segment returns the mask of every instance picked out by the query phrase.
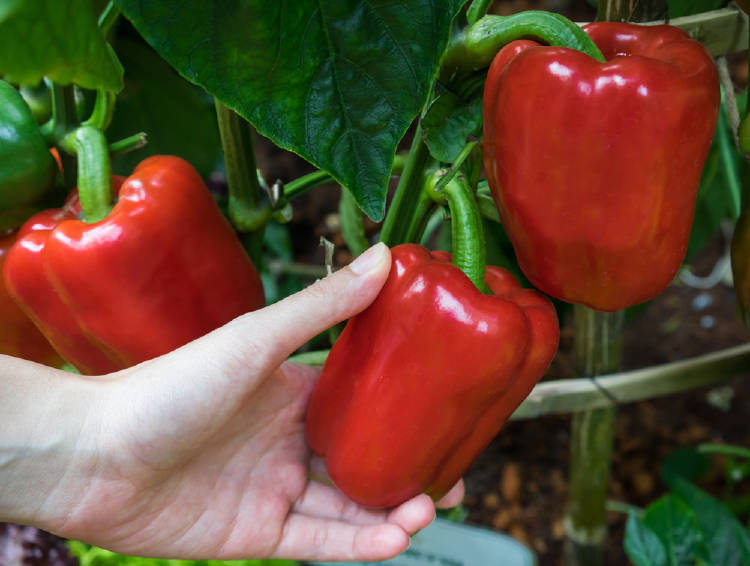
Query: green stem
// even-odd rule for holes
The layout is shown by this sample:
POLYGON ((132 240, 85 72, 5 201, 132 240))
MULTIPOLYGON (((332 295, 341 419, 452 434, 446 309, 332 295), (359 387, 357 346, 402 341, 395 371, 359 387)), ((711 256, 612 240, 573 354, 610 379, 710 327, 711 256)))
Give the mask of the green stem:
POLYGON ((697 447, 698 452, 708 454, 716 454, 730 456, 745 459, 750 459, 750 449, 741 446, 718 444, 707 443, 701 444, 697 447))
POLYGON ((446 85, 459 85, 473 74, 488 67, 499 50, 509 42, 522 38, 533 38, 552 46, 562 46, 581 51, 601 62, 605 61, 601 52, 588 35, 576 24, 558 14, 541 11, 527 11, 508 16, 486 15, 467 28, 456 37, 443 55, 439 75, 440 81, 446 85))
POLYGON ((312 188, 335 181, 331 175, 324 171, 319 170, 305 175, 285 184, 283 188, 283 192, 284 196, 287 200, 291 200, 306 193, 312 188))
POLYGON ((148 140, 147 134, 145 132, 141 132, 117 141, 110 144, 109 148, 111 155, 120 155, 142 148, 147 144, 148 140))
POLYGON ((437 207, 436 203, 427 190, 422 190, 417 203, 408 224, 404 242, 417 243, 421 241, 430 217, 437 207))
POLYGON ((363 215, 351 193, 342 186, 339 205, 339 216, 341 224, 341 233, 349 249, 355 257, 361 254, 370 246, 365 231, 363 221, 363 215))
MULTIPOLYGON (((74 88, 71 84, 65 87, 53 82, 51 86, 52 106, 52 117, 49 129, 52 139, 58 145, 78 124, 74 88)), ((64 186, 69 190, 76 186, 77 182, 76 176, 77 170, 75 158, 70 154, 63 151, 59 154, 62 164, 64 186)))
POLYGON ((380 240, 390 247, 407 241, 407 233, 413 212, 417 207, 423 186, 423 177, 425 169, 431 158, 429 151, 424 141, 420 124, 417 125, 409 153, 381 230, 380 240))
POLYGON ((119 17, 121 13, 120 8, 111 0, 110 0, 101 13, 98 20, 98 25, 102 34, 107 39, 119 17))
POLYGON ((469 25, 473 24, 487 13, 488 10, 494 1, 495 0, 473 0, 471 4, 467 10, 467 20, 469 25))
POLYGON ((215 99, 215 106, 224 156, 229 194, 228 212, 230 219, 238 231, 248 233, 244 241, 252 260, 258 265, 261 257, 264 228, 273 213, 268 201, 264 199, 257 172, 252 137, 253 133, 251 125, 238 115, 215 99))
MULTIPOLYGON (((732 213, 735 220, 740 217, 741 209, 742 184, 740 177, 736 159, 735 147, 732 141, 732 137, 725 113, 726 108, 723 103, 719 111, 718 122, 716 133, 724 174, 726 181, 726 188, 729 193, 732 207, 732 213)), ((725 96, 733 96, 733 94, 725 92, 725 96)))
POLYGON ((61 145, 66 151, 77 156, 78 188, 79 198, 86 222, 93 223, 104 219, 111 212, 113 196, 111 177, 111 168, 107 140, 101 131, 89 125, 83 125, 63 138, 61 145))
POLYGON ((486 257, 484 234, 479 211, 473 192, 467 182, 460 176, 450 180, 447 184, 443 184, 441 177, 445 175, 445 171, 441 170, 432 174, 425 185, 428 193, 439 204, 447 204, 451 214, 452 246, 452 262, 464 272, 479 290, 485 293, 490 293, 485 283, 486 257))
MULTIPOLYGON (((606 533, 606 501, 610 462, 614 434, 615 410, 611 407, 574 413, 571 424, 569 494, 565 523, 567 537, 565 547, 565 565, 570 566, 591 566, 603 564, 606 533)), ((619 368, 622 352, 623 311, 608 313, 596 311, 580 305, 574 305, 574 359, 581 376, 592 377, 613 372, 619 368)))
POLYGON ((116 95, 114 92, 99 90, 97 92, 93 110, 89 118, 83 124, 92 126, 104 132, 111 122, 114 114, 116 95))
MULTIPOLYGON (((306 193, 311 189, 324 184, 331 183, 336 181, 331 175, 324 171, 317 170, 291 181, 283 185, 283 195, 286 200, 291 200, 306 193)), ((394 159, 392 170, 392 175, 400 175, 404 168, 406 159, 402 154, 397 154, 394 159)))
POLYGON ((331 350, 323 350, 319 351, 304 352, 289 357, 287 361, 302 364, 313 366, 323 366, 331 350))

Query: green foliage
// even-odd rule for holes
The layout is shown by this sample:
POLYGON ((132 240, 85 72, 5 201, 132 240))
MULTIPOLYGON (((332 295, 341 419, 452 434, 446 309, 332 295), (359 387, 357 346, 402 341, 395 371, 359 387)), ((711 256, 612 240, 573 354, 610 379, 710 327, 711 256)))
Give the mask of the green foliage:
POLYGON ((649 506, 641 517, 631 511, 625 530, 624 547, 628 556, 635 566, 750 566, 750 534, 727 505, 694 485, 688 478, 697 478, 703 476, 707 470, 705 453, 717 450, 704 450, 681 449, 677 455, 672 455, 665 460, 662 475, 670 491, 649 506))
POLYGON ((78 559, 81 566, 298 566, 299 562, 288 560, 247 560, 229 561, 207 560, 188 561, 154 558, 144 558, 122 555, 76 541, 68 541, 68 546, 71 551, 78 559))
POLYGON ((735 148, 728 122, 724 115, 725 110, 722 106, 714 138, 703 171, 697 197, 694 218, 686 256, 689 260, 717 233, 723 219, 736 220, 739 212, 740 189, 738 177, 748 164, 735 148))
POLYGON ((482 98, 481 93, 467 101, 438 85, 436 89, 436 96, 426 109, 421 121, 423 133, 427 145, 432 156, 439 161, 446 163, 452 163, 463 148, 469 136, 480 134, 482 127, 482 98))
POLYGON ((376 221, 384 215, 386 190, 397 145, 426 100, 441 55, 447 43, 451 22, 465 0, 418 2, 403 0, 381 0, 364 3, 357 0, 305 0, 271 3, 260 0, 229 4, 233 9, 219 9, 215 3, 198 0, 167 0, 159 2, 117 0, 118 5, 155 50, 184 76, 199 85, 248 120, 262 133, 281 147, 292 150, 330 174, 351 191, 362 210, 376 221))
POLYGON ((271 221, 266 225, 264 233, 264 251, 262 264, 260 268, 267 304, 273 303, 302 289, 303 285, 302 280, 298 275, 292 274, 279 273, 270 268, 272 261, 292 262, 294 258, 291 239, 288 228, 284 225, 271 221))
POLYGON ((666 550, 656 532, 652 529, 633 512, 630 512, 626 527, 626 534, 624 544, 626 553, 635 566, 667 566, 667 561, 666 550))
POLYGON ((145 44, 129 39, 123 39, 116 42, 117 51, 125 68, 126 87, 118 97, 113 121, 107 132, 109 140, 121 139, 142 130, 148 134, 148 144, 141 150, 119 156, 113 160, 113 171, 118 174, 128 175, 139 161, 150 155, 161 154, 177 155, 189 161, 205 177, 215 170, 220 157, 220 143, 213 100, 198 88, 184 80, 162 59, 145 44))
POLYGON ((725 3, 724 0, 667 0, 670 18, 676 18, 713 10, 720 8, 725 3))
POLYGON ((91 0, 36 0, 5 3, 0 7, 0 73, 12 82, 36 86, 44 76, 61 84, 75 83, 85 88, 118 91, 123 88, 123 70, 113 50, 105 41, 99 29, 91 0))

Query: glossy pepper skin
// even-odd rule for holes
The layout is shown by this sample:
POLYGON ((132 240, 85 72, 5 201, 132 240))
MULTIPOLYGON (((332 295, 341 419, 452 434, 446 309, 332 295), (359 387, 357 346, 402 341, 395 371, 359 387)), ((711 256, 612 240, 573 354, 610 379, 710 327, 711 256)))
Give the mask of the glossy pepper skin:
MULTIPOLYGON (((63 361, 27 315, 23 312, 10 295, 0 279, 0 353, 29 360, 56 367, 62 365, 63 361)), ((17 234, 14 230, 0 235, 0 273, 5 262, 8 252, 16 241, 17 234)))
POLYGON ((391 507, 425 491, 436 500, 446 493, 485 447, 545 372, 556 350, 560 333, 552 303, 534 291, 521 288, 507 271, 490 265, 486 272, 486 281, 494 295, 483 295, 451 261, 447 253, 431 252, 413 243, 393 247, 391 272, 379 296, 366 310, 350 319, 327 359, 309 404, 306 422, 307 439, 314 452, 324 457, 329 475, 339 489, 356 502, 371 507, 391 507))
POLYGON ((498 53, 490 68, 484 90, 484 164, 492 193, 522 270, 536 287, 553 297, 605 311, 615 311, 654 298, 672 281, 685 255, 693 217, 696 192, 717 119, 720 96, 716 69, 708 52, 679 29, 669 26, 643 26, 603 21, 583 27, 608 60, 602 64, 577 51, 539 45, 527 40, 510 43, 498 53))
POLYGON ((56 172, 55 164, 30 109, 18 91, 6 82, 0 80, 0 212, 30 205, 44 195, 53 185, 56 172))
POLYGON ((10 251, 2 273, 8 289, 63 357, 85 374, 100 374, 116 371, 173 350, 244 313, 264 306, 263 290, 259 275, 195 169, 181 158, 156 155, 141 162, 130 177, 114 179, 115 190, 119 190, 118 200, 108 217, 91 225, 77 219, 81 207, 74 194, 62 209, 40 212, 22 227, 17 244, 10 251))

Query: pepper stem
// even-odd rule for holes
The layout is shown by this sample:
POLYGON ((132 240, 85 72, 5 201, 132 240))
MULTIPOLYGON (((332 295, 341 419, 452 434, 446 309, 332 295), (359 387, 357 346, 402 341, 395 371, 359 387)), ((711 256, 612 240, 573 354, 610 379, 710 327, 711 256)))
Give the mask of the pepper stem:
POLYGON ((82 124, 90 125, 103 131, 109 126, 113 117, 116 97, 115 93, 110 91, 98 90, 96 96, 93 110, 91 116, 82 124))
POLYGON ((486 15, 460 33, 448 48, 442 58, 439 76, 442 83, 448 85, 461 85, 475 73, 488 67, 499 50, 506 44, 514 40, 524 38, 535 38, 548 45, 566 47, 584 52, 601 63, 606 60, 591 38, 576 24, 561 15, 542 11, 526 11, 508 16, 486 15))
POLYGON ((259 182, 254 153, 251 125, 216 99, 215 103, 219 128, 224 156, 229 193, 229 216, 236 228, 242 232, 258 232, 262 235, 264 226, 270 218, 272 210, 267 201, 263 200, 263 190, 259 182))
POLYGON ((108 143, 103 133, 98 129, 90 125, 82 125, 68 134, 62 139, 61 145, 67 152, 77 156, 78 193, 85 221, 89 223, 97 222, 105 218, 111 210, 113 197, 111 177, 111 168, 108 143))
POLYGON ((380 240, 390 247, 407 241, 408 228, 413 212, 418 204, 423 185, 423 177, 424 171, 431 158, 423 137, 421 127, 418 123, 414 134, 414 138, 393 198, 382 226, 380 240))
MULTIPOLYGON (((52 109, 52 119, 44 126, 45 138, 54 143, 58 143, 78 125, 74 89, 73 85, 65 86, 52 82, 51 87, 52 109)), ((59 155, 61 160, 64 186, 69 190, 76 186, 76 163, 74 157, 69 153, 61 151, 59 155)))
POLYGON ((448 205, 451 216, 451 226, 453 249, 453 264, 463 271, 480 291, 490 294, 485 282, 486 259, 484 234, 479 209, 474 195, 469 185, 461 174, 455 177, 441 187, 440 179, 448 173, 444 170, 440 170, 430 175, 425 185, 426 191, 439 204, 448 205))

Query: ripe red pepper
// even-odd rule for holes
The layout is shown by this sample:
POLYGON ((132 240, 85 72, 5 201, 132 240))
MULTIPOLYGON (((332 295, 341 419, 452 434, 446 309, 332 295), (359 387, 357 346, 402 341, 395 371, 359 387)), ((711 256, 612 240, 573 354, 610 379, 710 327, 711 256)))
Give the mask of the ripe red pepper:
POLYGON ((324 456, 329 475, 338 488, 355 501, 370 507, 390 507, 424 491, 436 499, 447 493, 545 372, 556 350, 559 336, 556 312, 548 300, 533 290, 523 289, 507 271, 489 265, 485 280, 495 296, 482 294, 459 268, 451 264, 449 254, 429 251, 412 243, 392 248, 393 263, 387 281, 377 298, 366 310, 350 319, 327 359, 309 404, 306 425, 308 443, 317 454, 324 456))
POLYGON ((120 198, 107 217, 90 225, 77 219, 81 206, 75 194, 62 209, 40 212, 22 227, 17 244, 10 251, 2 274, 8 289, 63 357, 85 374, 99 374, 119 370, 167 352, 205 334, 241 314, 264 306, 263 288, 258 273, 197 172, 188 162, 172 156, 154 156, 141 162, 130 177, 112 179, 120 198))
MULTIPOLYGON (((19 307, 9 294, 0 278, 0 354, 13 356, 53 366, 61 366, 63 361, 44 336, 39 331, 34 324, 19 307)), ((8 252, 16 241, 17 233, 13 231, 0 236, 0 272, 3 268, 8 252)))
POLYGON ((653 298, 672 281, 685 255, 693 216, 696 192, 717 119, 720 97, 717 74, 712 58, 704 48, 676 27, 603 22, 583 27, 607 58, 605 64, 567 48, 541 46, 531 41, 511 42, 498 53, 490 68, 484 90, 484 164, 493 196, 524 273, 537 288, 557 298, 605 311, 618 310, 653 298))

